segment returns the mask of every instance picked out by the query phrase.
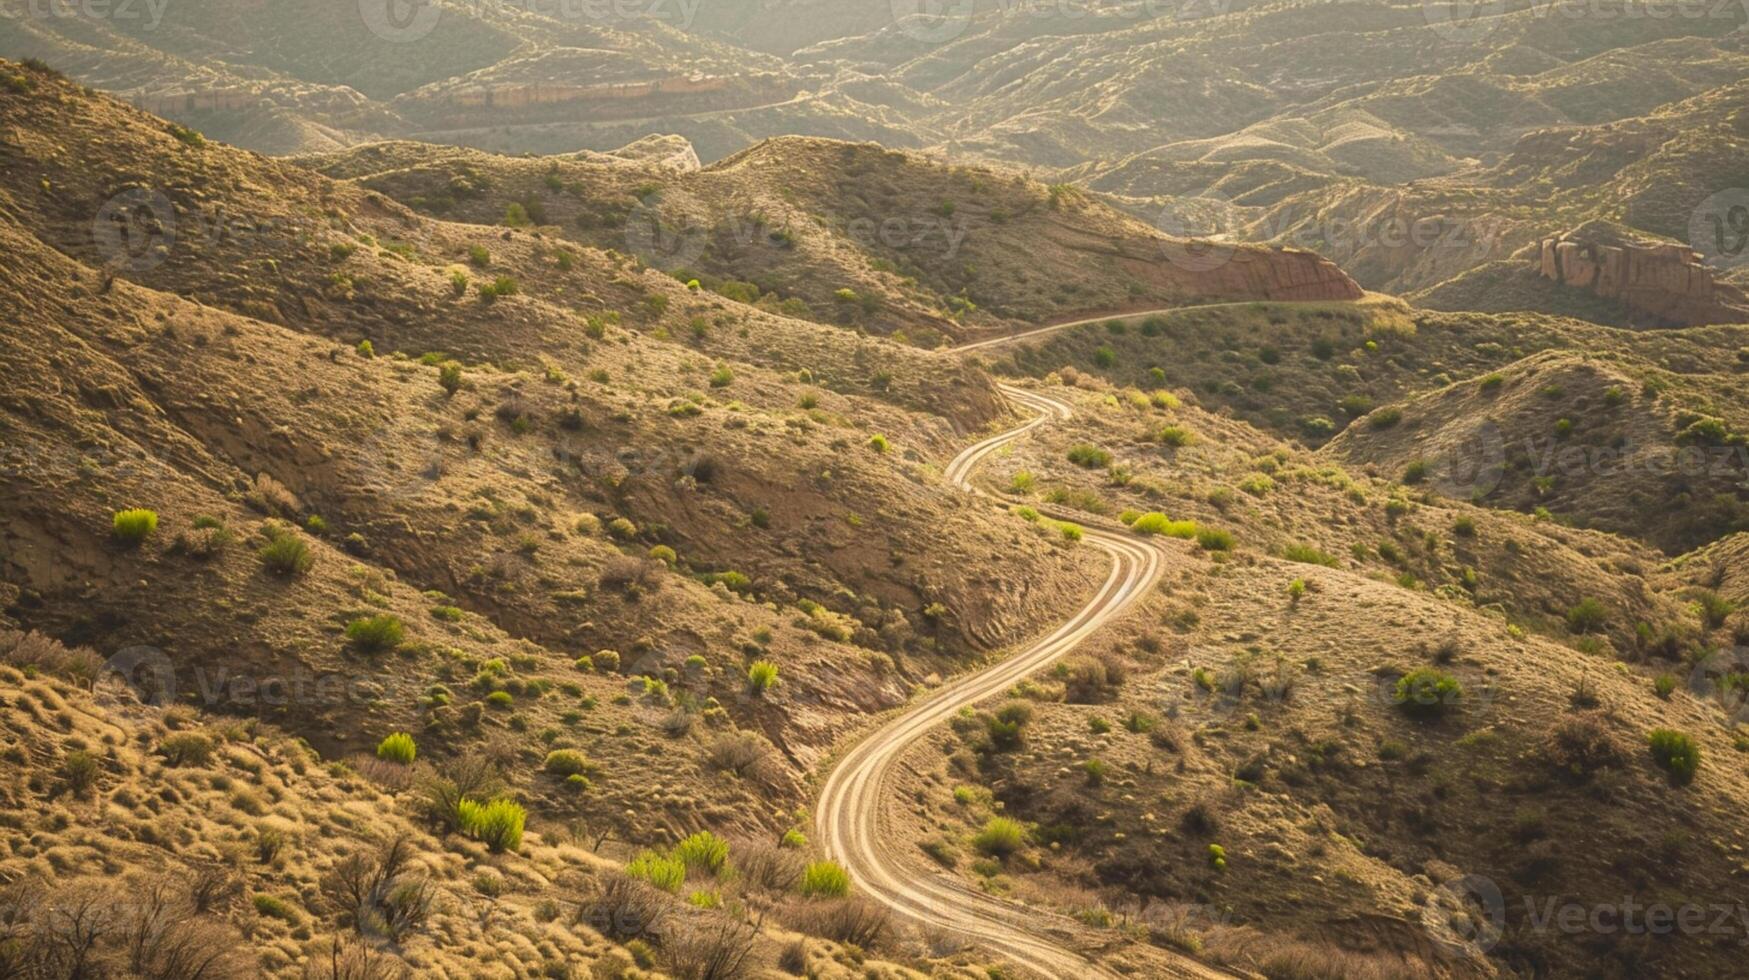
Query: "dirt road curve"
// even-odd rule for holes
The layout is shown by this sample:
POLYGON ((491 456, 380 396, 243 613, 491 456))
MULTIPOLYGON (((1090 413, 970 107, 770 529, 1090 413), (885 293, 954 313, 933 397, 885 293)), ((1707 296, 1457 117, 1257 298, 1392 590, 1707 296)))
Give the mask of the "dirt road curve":
MULTIPOLYGON (((993 347, 1091 324, 1117 320, 1131 320, 1141 317, 1245 306, 1251 303, 1247 302, 1224 302, 1165 308, 1155 310, 1104 315, 1042 326, 1015 333, 980 340, 947 349, 947 353, 964 353, 993 347)), ((1276 305, 1289 305, 1284 302, 1276 305)))
MULTIPOLYGON (((886 905, 901 916, 954 931, 1042 976, 1062 980, 1117 977, 1115 973, 1050 937, 1080 934, 1079 925, 1052 913, 995 899, 942 872, 909 866, 889 849, 900 836, 888 830, 888 778, 908 749, 920 738, 961 709, 997 695, 1068 653, 1088 635, 1119 615, 1157 583, 1162 573, 1162 554, 1151 542, 1088 526, 1083 542, 1109 554, 1113 563, 1109 577, 1085 607, 1054 632, 1009 659, 944 686, 864 740, 839 762, 825 784, 815 812, 816 834, 830 856, 845 865, 862 892, 886 905)), ((1026 424, 973 445, 954 459, 945 472, 950 484, 978 494, 969 477, 980 461, 997 449, 1040 426, 1070 417, 1071 406, 1046 395, 1003 385, 1002 393, 1017 405, 1038 413, 1026 424)), ((1188 959, 1178 957, 1161 976, 1195 978, 1231 976, 1188 959)))

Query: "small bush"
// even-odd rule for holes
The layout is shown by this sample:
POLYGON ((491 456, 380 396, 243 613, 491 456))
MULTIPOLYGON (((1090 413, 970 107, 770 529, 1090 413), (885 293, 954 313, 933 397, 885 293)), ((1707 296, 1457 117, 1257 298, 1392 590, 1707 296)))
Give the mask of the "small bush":
POLYGON ((673 857, 678 860, 690 871, 695 871, 715 876, 721 873, 727 865, 729 850, 728 844, 714 834, 707 831, 701 831, 686 838, 675 846, 673 857))
POLYGON ((848 894, 850 885, 848 874, 843 867, 832 861, 811 862, 803 871, 800 890, 803 895, 814 897, 838 898, 848 894))
POLYGON ((403 732, 395 732, 386 737, 378 746, 376 752, 378 758, 403 765, 409 765, 415 760, 417 752, 415 740, 410 734, 403 732))
POLYGON ((212 738, 201 732, 177 732, 166 736, 159 746, 171 766, 192 765, 205 765, 212 757, 215 747, 212 738))
POLYGON ((1199 529, 1197 523, 1188 520, 1174 521, 1157 512, 1139 515, 1131 524, 1132 529, 1141 534, 1158 535, 1187 540, 1195 538, 1199 529))
POLYGON ((558 776, 567 777, 586 774, 591 768, 588 758, 583 752, 572 749, 558 749, 548 753, 542 766, 546 772, 558 776))
POLYGON ((389 614, 353 619, 347 626, 345 632, 347 638, 359 650, 366 653, 384 652, 400 646, 404 639, 404 626, 399 618, 389 614))
POLYGON ((748 680, 749 688, 755 695, 763 695, 778 683, 778 676, 779 670, 776 664, 765 660, 754 661, 748 670, 748 680))
POLYGON ((117 541, 130 546, 136 546, 140 544, 157 529, 158 521, 157 513, 148 509, 126 509, 114 513, 112 520, 112 534, 117 541))
POLYGON ((869 447, 878 453, 885 454, 890 450, 890 442, 884 435, 874 434, 870 439, 868 443, 869 447))
POLYGON ((1334 568, 1339 566, 1339 560, 1335 557, 1309 545, 1301 544, 1293 544, 1284 548, 1283 557, 1290 561, 1302 563, 1320 565, 1334 568))
POLYGON ((1168 447, 1180 448, 1192 445, 1195 441, 1195 435, 1189 430, 1179 425, 1168 425, 1161 428, 1156 435, 1157 441, 1168 447))
POLYGON ((1405 713, 1415 717, 1428 718, 1440 717, 1456 706, 1462 700, 1463 690, 1457 679, 1435 668, 1424 667, 1413 670, 1398 679, 1393 696, 1393 703, 1405 713))
POLYGON ((642 880, 663 891, 677 893, 685 883, 687 871, 686 865, 678 858, 665 856, 653 851, 646 850, 631 860, 626 867, 627 874, 634 878, 642 880))
POLYGON ((1567 614, 1567 621, 1570 631, 1576 634, 1584 634, 1598 631, 1606 625, 1608 618, 1608 609, 1596 599, 1587 598, 1572 607, 1567 614))
POLYGON ((1231 551, 1235 544, 1234 536, 1228 531, 1209 528, 1200 528, 1197 533, 1196 539, 1199 545, 1203 550, 1221 552, 1231 551))
POLYGON ((463 375, 462 366, 455 362, 447 362, 438 367, 438 378, 440 386, 448 395, 454 395, 462 386, 463 375))
POLYGON ((1110 453, 1097 447, 1087 444, 1078 444, 1070 449, 1067 454, 1069 461, 1079 466, 1087 468, 1095 468, 1107 466, 1112 462, 1110 453))
POLYGON ((92 753, 82 750, 74 750, 67 753, 62 762, 61 774, 70 792, 77 796, 81 796, 96 782, 101 768, 99 758, 92 753))
POLYGON ((278 576, 288 578, 305 574, 313 564, 314 557, 307 544, 296 534, 288 530, 272 531, 268 542, 258 551, 258 555, 267 571, 278 576))
POLYGON ((1656 764, 1671 774, 1672 779, 1680 784, 1686 784, 1694 778, 1701 761, 1701 749, 1691 736, 1673 729, 1659 728, 1649 732, 1648 742, 1652 756, 1656 764))
POLYGON ((1004 817, 992 817, 974 837, 973 844, 978 851, 992 857, 1005 858, 1018 852, 1024 845, 1026 834, 1024 826, 1017 821, 1004 817))
POLYGON ((482 804, 472 800, 463 799, 457 808, 461 830, 485 843, 492 852, 515 851, 520 847, 527 812, 523 807, 508 799, 498 799, 482 804))

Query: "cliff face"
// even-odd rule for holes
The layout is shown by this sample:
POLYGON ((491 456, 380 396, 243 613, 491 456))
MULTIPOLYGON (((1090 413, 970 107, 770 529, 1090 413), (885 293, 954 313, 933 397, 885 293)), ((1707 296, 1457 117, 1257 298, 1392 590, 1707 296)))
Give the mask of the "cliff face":
POLYGON ((1313 252, 1290 248, 1186 242, 1176 242, 1165 248, 1167 261, 1160 261, 1158 240, 1142 248, 1126 242, 1122 267, 1132 276, 1184 296, 1217 300, 1329 301, 1359 300, 1365 291, 1336 264, 1313 252))
POLYGON ((1544 278, 1617 301, 1654 324, 1682 326, 1749 320, 1749 299, 1739 288, 1717 281, 1698 253, 1679 244, 1626 242, 1606 243, 1565 235, 1541 241, 1540 273, 1544 278))

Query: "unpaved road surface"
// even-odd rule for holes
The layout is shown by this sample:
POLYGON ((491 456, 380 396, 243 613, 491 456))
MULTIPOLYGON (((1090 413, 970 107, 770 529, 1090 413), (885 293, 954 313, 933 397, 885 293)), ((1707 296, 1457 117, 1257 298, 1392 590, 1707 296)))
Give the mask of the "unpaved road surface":
MULTIPOLYGON (((1121 615, 1160 581, 1164 555, 1154 543, 1127 534, 1086 526, 1083 541, 1112 557, 1111 573, 1090 601, 1059 629, 1003 662, 950 682, 884 725, 855 747, 834 767, 821 793, 815 816, 816 834, 830 857, 844 864, 863 893, 891 908, 899 916, 957 933, 1043 977, 1065 980, 1118 977, 1071 946, 1068 941, 1085 930, 1071 920, 1044 910, 1006 902, 980 892, 948 873, 907 863, 892 848, 903 837, 888 825, 889 782, 907 751, 934 728, 963 708, 990 699, 1067 654, 1092 632, 1121 615)), ((980 462, 996 450, 1041 426, 1070 417, 1071 406, 1045 394, 1004 385, 1001 392, 1014 404, 1037 414, 1023 426, 979 441, 956 457, 944 472, 951 485, 979 494, 969 478, 980 462)), ((1220 979, 1232 976, 1184 957, 1170 956, 1148 970, 1152 976, 1220 979)))

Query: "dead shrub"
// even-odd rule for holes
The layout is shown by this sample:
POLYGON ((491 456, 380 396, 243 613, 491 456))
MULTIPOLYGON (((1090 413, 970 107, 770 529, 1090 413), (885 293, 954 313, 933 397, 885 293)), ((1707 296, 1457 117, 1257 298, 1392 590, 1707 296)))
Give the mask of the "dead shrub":
POLYGON ((660 935, 672 901, 668 896, 646 883, 616 872, 608 876, 595 894, 585 899, 579 908, 577 920, 617 943, 636 938, 660 935))
POLYGON ((652 590, 659 581, 660 562, 623 555, 610 558, 602 568, 598 581, 603 589, 618 591, 630 595, 638 595, 652 590))
POLYGON ((422 927, 431 909, 433 891, 428 879, 411 875, 412 847, 405 837, 396 837, 375 853, 354 853, 340 861, 320 882, 321 892, 334 911, 361 936, 386 938, 394 943, 422 927))
POLYGON ((1608 718, 1603 712, 1587 711, 1571 715, 1557 722, 1548 733, 1545 752, 1550 763, 1565 774, 1584 779, 1601 769, 1616 765, 1623 761, 1626 753, 1612 732, 1608 718))
POLYGON ((104 667, 105 660, 95 652, 85 647, 67 647, 55 639, 34 631, 26 632, 10 629, 0 629, 0 662, 18 668, 54 676, 81 684, 91 684, 98 678, 104 667))
POLYGON ((1096 704, 1111 700, 1125 681, 1126 673, 1124 665, 1114 657, 1079 657, 1067 665, 1064 681, 1066 702, 1078 704, 1096 704))
POLYGON ((247 506, 265 515, 295 520, 303 510, 301 502, 288 488, 267 473, 263 472, 257 474, 249 490, 245 491, 243 499, 247 506))
POLYGON ((859 895, 826 901, 813 901, 792 906, 785 918, 788 923, 801 932, 864 949, 872 949, 886 937, 890 923, 888 910, 872 901, 859 895))
POLYGON ((362 941, 348 941, 333 936, 310 957, 302 972, 303 980, 401 980, 412 975, 406 966, 391 956, 375 951, 362 941))
POLYGON ((713 916, 705 921, 692 923, 670 936, 664 946, 664 957, 671 973, 682 980, 736 980, 753 974, 747 962, 757 936, 756 930, 751 926, 723 916, 713 916))
POLYGON ((757 733, 747 732, 720 735, 708 748, 706 758, 710 767, 744 778, 757 780, 763 778, 767 771, 775 749, 767 739, 757 733))
POLYGON ((803 855, 794 850, 763 843, 737 843, 732 850, 736 857, 735 864, 743 882, 757 889, 777 893, 786 893, 792 890, 800 878, 805 861, 803 855))

